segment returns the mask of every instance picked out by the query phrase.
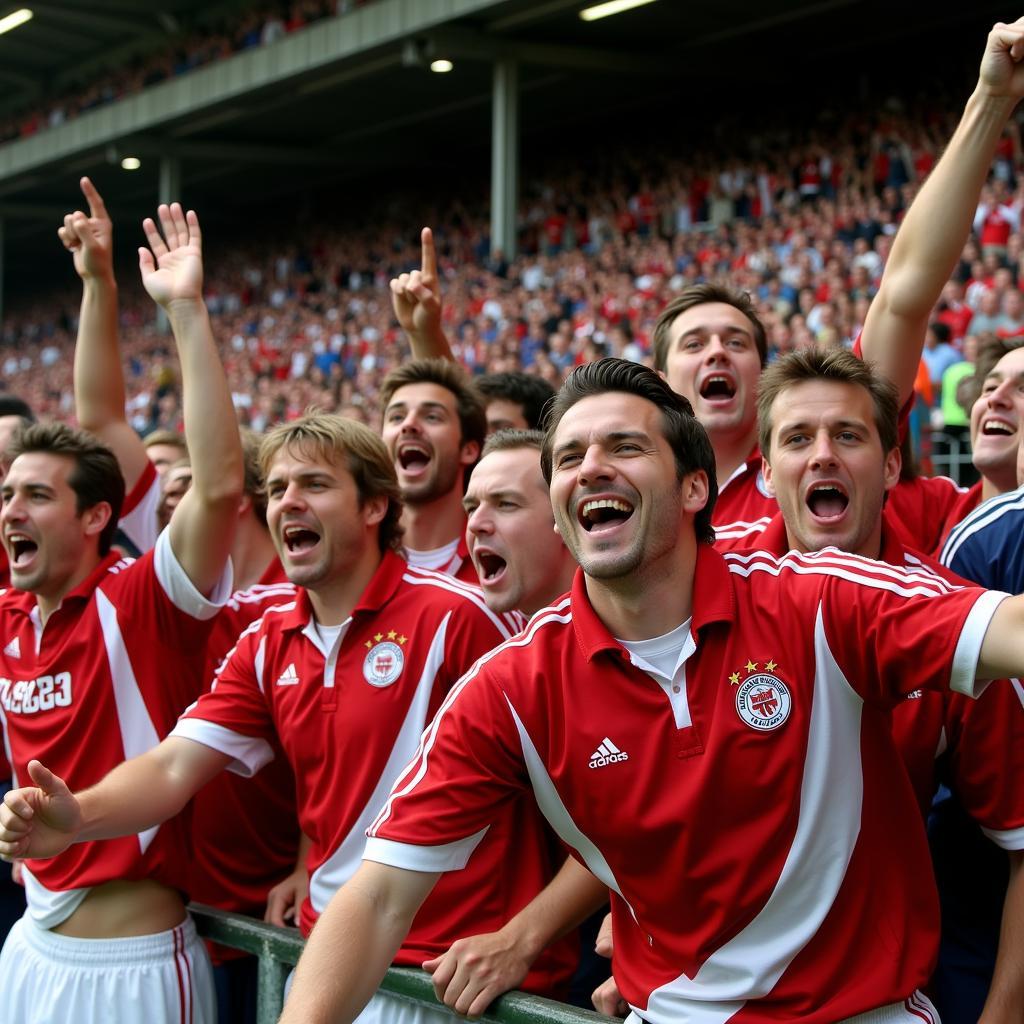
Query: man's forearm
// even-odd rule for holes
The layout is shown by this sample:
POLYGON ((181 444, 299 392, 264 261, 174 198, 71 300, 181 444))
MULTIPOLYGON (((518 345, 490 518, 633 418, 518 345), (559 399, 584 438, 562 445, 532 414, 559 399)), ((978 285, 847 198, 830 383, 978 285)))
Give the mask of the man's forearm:
POLYGON ((230 391, 214 340, 207 310, 202 300, 179 300, 168 304, 167 312, 177 346, 182 374, 183 406, 185 433, 190 455, 193 481, 192 486, 200 500, 213 503, 225 495, 237 502, 242 490, 243 469, 238 427, 230 391))
POLYGON ((363 885, 358 874, 337 892, 315 926, 298 964, 292 989, 279 1024, 344 1024, 353 1020, 373 995, 406 935, 420 901, 401 908, 392 908, 375 887, 363 885))
POLYGON ((1010 856, 1010 877, 1004 904, 998 952, 993 978, 979 1024, 1010 1024, 1024 1019, 1024 872, 1021 868, 1024 851, 1011 851, 1010 856))
POLYGON ((435 329, 424 331, 406 331, 410 344, 412 359, 444 359, 455 362, 455 357, 450 346, 448 339, 441 327, 437 325, 435 329))
POLYGON ((77 794, 83 822, 77 841, 112 838, 139 833, 176 815, 201 786, 224 768, 231 759, 226 755, 188 740, 173 737, 148 752, 118 766, 96 785, 77 794))
POLYGON ((110 274, 83 279, 83 293, 74 358, 74 384, 76 415, 82 428, 98 433, 110 423, 123 421, 125 414, 125 392, 118 340, 117 287, 114 277, 110 274))
POLYGON ((946 150, 912 204, 897 232, 877 296, 871 304, 863 334, 862 346, 865 359, 875 362, 881 372, 898 385, 901 403, 911 395, 929 317, 958 260, 969 233, 976 210, 978 196, 986 178, 1001 132, 1016 104, 1016 100, 988 95, 979 87, 968 101, 962 119, 946 150))
POLYGON ((502 930, 515 936, 522 949, 534 958, 546 947, 576 927, 608 901, 608 888, 570 856, 553 879, 527 906, 511 919, 502 930))

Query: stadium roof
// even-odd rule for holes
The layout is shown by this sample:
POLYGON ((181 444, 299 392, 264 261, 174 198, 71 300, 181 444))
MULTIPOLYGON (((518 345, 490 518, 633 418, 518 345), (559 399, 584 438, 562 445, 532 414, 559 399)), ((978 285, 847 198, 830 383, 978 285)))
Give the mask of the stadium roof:
MULTIPOLYGON (((0 147, 0 216, 4 219, 9 268, 15 250, 30 252, 45 238, 49 246, 58 217, 78 200, 77 177, 92 174, 122 219, 138 218, 154 208, 160 156, 179 158, 184 199, 199 210, 237 211, 320 184, 372 180, 383 172, 398 175, 489 165, 493 61, 509 57, 519 63, 522 138, 562 136, 609 142, 634 114, 661 101, 677 120, 668 128, 684 132, 688 118, 706 116, 716 102, 748 103, 755 112, 763 96, 791 81, 802 82, 812 104, 819 84, 848 82, 854 94, 862 77, 904 57, 939 68, 952 50, 967 45, 975 61, 985 32, 1004 5, 988 0, 929 0, 926 19, 917 0, 662 0, 601 22, 585 23, 577 16, 584 0, 378 0, 349 14, 319 22, 270 46, 243 52, 90 112, 60 127, 0 147), (444 56, 456 62, 453 74, 430 74, 429 60, 444 56), (140 157, 143 167, 130 174, 119 169, 122 155, 140 157)), ((167 47, 177 31, 206 31, 221 18, 238 18, 247 5, 236 0, 51 0, 45 4, 23 0, 35 10, 33 21, 0 39, 1 116, 37 96, 41 101, 116 65, 167 47)))

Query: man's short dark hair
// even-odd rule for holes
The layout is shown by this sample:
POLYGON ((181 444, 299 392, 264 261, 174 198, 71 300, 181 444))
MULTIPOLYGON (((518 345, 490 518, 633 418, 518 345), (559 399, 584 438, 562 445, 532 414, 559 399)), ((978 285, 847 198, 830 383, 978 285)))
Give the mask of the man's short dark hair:
POLYGON ((772 428, 771 411, 776 398, 790 388, 806 381, 823 380, 862 386, 872 399, 875 423, 884 454, 899 446, 898 430, 899 398, 896 386, 867 363, 846 349, 808 349, 791 352, 774 362, 762 373, 758 387, 757 404, 759 444, 762 455, 771 463, 770 445, 772 428))
POLYGON ((555 395, 555 389, 545 380, 539 376, 518 372, 501 372, 484 375, 475 379, 474 383, 485 399, 485 405, 489 400, 502 399, 520 405, 523 411, 523 416, 530 429, 543 429, 544 410, 555 395))
POLYGON ((125 482, 116 458, 111 450, 86 432, 73 429, 62 423, 50 422, 30 424, 18 431, 12 439, 6 454, 10 464, 22 454, 43 453, 66 457, 75 463, 67 482, 76 495, 76 510, 79 515, 102 502, 109 503, 111 510, 110 518, 98 538, 98 552, 103 557, 109 552, 116 532, 125 495, 125 482))
POLYGON ((0 392, 0 417, 19 416, 26 425, 36 422, 36 418, 27 402, 18 396, 10 393, 0 392))
POLYGON ((432 383, 449 390, 455 398, 457 414, 459 418, 463 444, 474 441, 482 447, 486 433, 486 421, 482 397, 461 367, 448 359, 417 359, 406 363, 387 374, 381 388, 380 403, 382 410, 386 410, 397 390, 408 385, 420 383, 432 383))
POLYGON ((671 327, 680 314, 693 307, 713 303, 721 303, 732 306, 738 310, 750 321, 754 340, 763 368, 767 363, 767 334, 748 293, 723 283, 707 282, 689 286, 667 304, 659 316, 653 331, 653 354, 655 370, 666 372, 670 343, 671 327))
POLYGON ((612 392, 632 394, 651 402, 661 411, 665 437, 674 452, 678 480, 697 470, 703 470, 708 480, 708 501, 693 519, 697 540, 710 544, 714 542, 714 530, 711 524, 712 515, 718 492, 714 452, 705 429, 695 417, 690 402, 672 390, 658 374, 640 364, 616 358, 605 358, 576 368, 562 385, 549 410, 541 458, 541 468, 545 479, 550 485, 552 474, 552 451, 555 432, 561 419, 569 409, 584 398, 612 392))

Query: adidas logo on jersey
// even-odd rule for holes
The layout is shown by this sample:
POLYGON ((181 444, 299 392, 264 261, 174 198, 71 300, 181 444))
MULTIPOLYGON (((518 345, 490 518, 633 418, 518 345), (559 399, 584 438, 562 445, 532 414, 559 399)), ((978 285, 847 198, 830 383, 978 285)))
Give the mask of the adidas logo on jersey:
POLYGON ((276 685, 281 686, 297 685, 300 682, 295 669, 294 663, 290 663, 286 669, 276 681, 276 685))
POLYGON ((629 755, 618 747, 606 736, 592 756, 588 766, 593 769, 630 759, 629 755))
POLYGON ((10 657, 17 658, 21 658, 20 649, 19 637, 14 637, 5 647, 3 651, 4 654, 10 657))

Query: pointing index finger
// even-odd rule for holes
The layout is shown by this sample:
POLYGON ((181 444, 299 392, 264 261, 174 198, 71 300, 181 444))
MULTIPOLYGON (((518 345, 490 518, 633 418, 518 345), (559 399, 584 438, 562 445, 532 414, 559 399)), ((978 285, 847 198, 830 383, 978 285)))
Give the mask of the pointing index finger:
POLYGON ((91 181, 88 177, 83 177, 80 181, 80 186, 83 193, 87 200, 91 217, 96 218, 109 219, 104 201, 91 181))
POLYGON ((437 274, 435 248, 431 228, 423 227, 421 234, 421 270, 422 276, 430 280, 436 280, 437 274))

